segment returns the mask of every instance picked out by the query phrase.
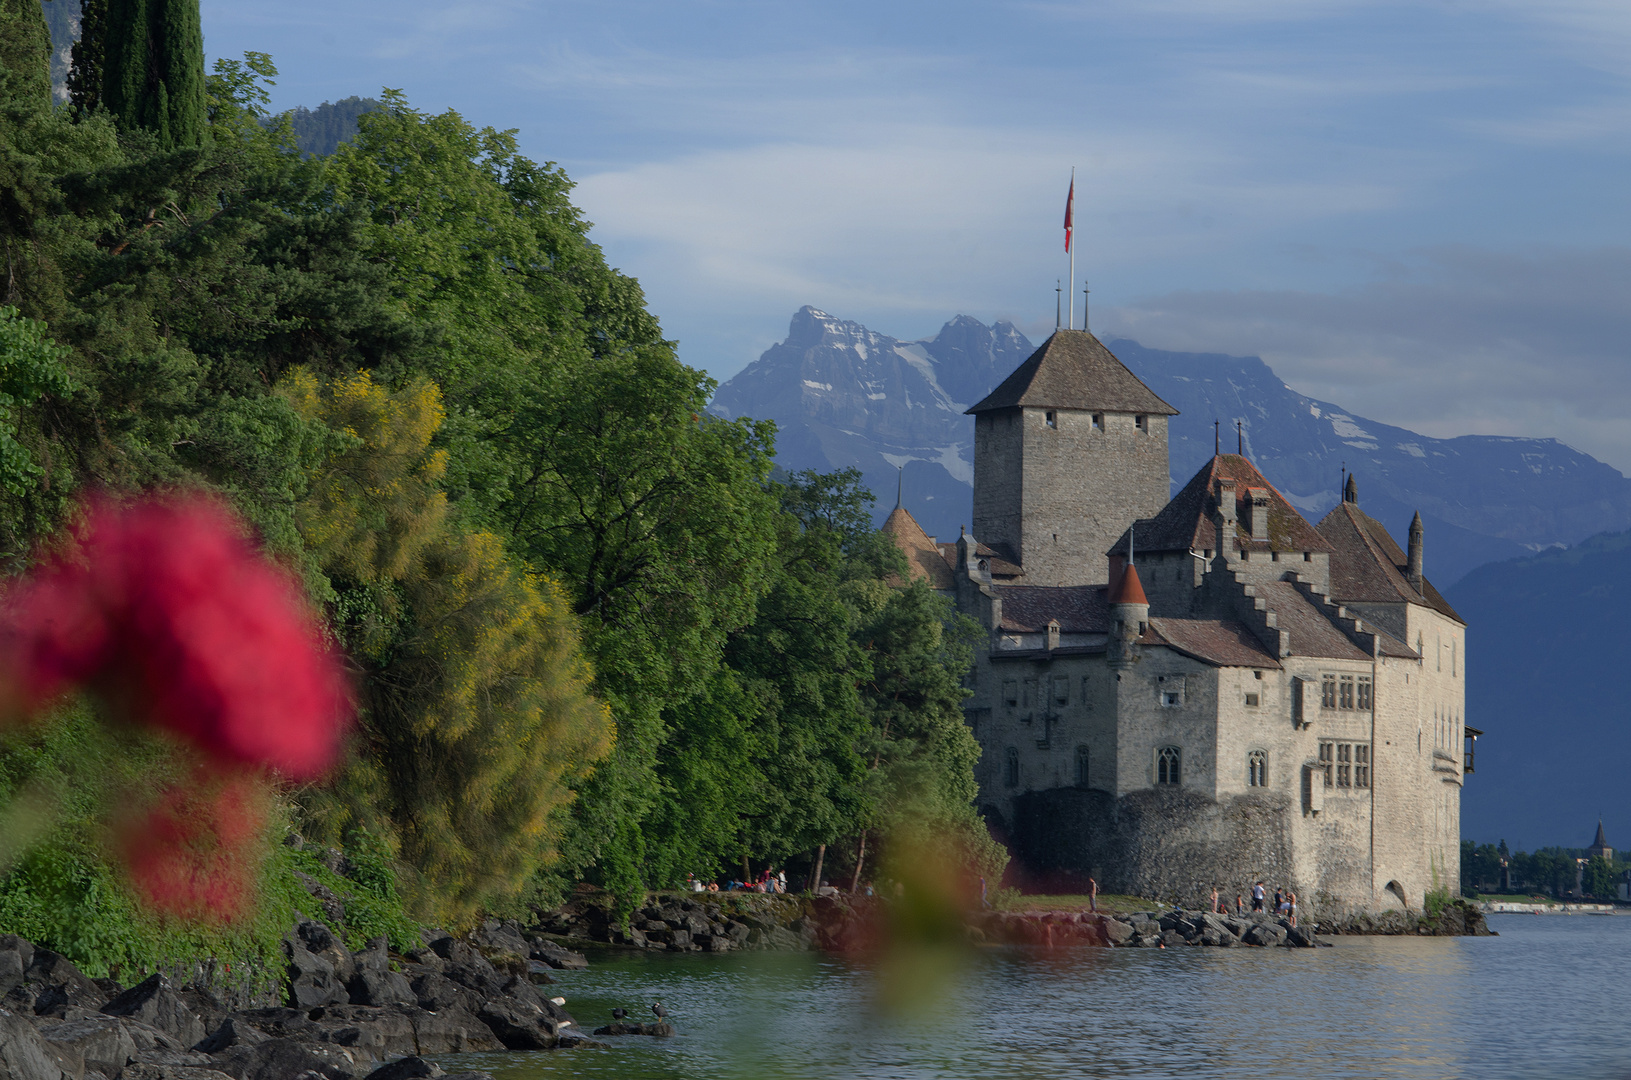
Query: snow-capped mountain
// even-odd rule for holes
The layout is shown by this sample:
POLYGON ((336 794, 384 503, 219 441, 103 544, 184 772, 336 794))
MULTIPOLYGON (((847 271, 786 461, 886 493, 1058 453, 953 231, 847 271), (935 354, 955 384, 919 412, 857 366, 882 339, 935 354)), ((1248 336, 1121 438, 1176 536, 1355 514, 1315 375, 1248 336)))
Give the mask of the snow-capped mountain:
MULTIPOLYGON (((1416 509, 1424 516, 1428 575, 1444 588, 1476 566, 1631 526, 1631 483, 1615 469, 1555 440, 1475 436, 1438 440, 1380 423, 1295 392, 1259 358, 1157 351, 1126 339, 1105 344, 1161 397, 1180 410, 1168 429, 1173 483, 1186 482, 1213 452, 1215 420, 1225 449, 1235 449, 1235 421, 1240 420, 1247 453, 1303 514, 1315 522, 1336 503, 1343 467, 1357 474, 1361 506, 1402 538, 1416 509)), ((720 387, 710 408, 721 415, 769 418, 779 423, 778 461, 786 469, 858 467, 876 495, 879 521, 894 506, 896 485, 902 482, 905 504, 929 533, 952 539, 971 516, 973 424, 962 410, 982 397, 1031 353, 1035 346, 1009 322, 989 327, 967 315, 954 318, 931 339, 906 343, 806 306, 794 315, 788 338, 720 387)))

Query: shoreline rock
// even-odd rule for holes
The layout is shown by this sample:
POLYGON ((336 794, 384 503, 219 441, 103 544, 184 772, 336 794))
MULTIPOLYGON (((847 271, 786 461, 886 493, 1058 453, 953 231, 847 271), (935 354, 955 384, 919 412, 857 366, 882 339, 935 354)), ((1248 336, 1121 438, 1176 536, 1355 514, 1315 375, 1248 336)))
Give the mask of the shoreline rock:
MULTIPOLYGON (((283 939, 285 967, 279 1003, 232 1009, 206 987, 190 983, 177 988, 168 974, 155 971, 128 988, 111 979, 90 979, 66 958, 14 935, 0 936, 0 1075, 17 1080, 283 1080, 301 1074, 332 1080, 373 1080, 446 1075, 420 1055, 513 1049, 527 1050, 602 1046, 585 1036, 559 998, 545 997, 537 988, 552 968, 584 968, 586 958, 510 923, 489 922, 467 939, 425 930, 420 947, 405 954, 393 953, 381 937, 354 954, 326 924, 302 919, 283 939)), ((478 1080, 488 1074, 470 1073, 461 1080, 478 1080)))

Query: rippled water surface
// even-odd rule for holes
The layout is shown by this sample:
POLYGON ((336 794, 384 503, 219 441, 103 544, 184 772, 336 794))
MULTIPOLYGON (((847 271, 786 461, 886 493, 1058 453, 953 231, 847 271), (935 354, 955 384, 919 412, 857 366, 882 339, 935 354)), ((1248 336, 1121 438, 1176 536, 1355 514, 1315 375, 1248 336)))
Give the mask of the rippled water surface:
POLYGON ((745 1077, 883 1078, 1244 1077, 1540 1077, 1631 1078, 1631 917, 1506 916, 1489 919, 1499 938, 1336 938, 1328 950, 1249 949, 1086 950, 1046 954, 1013 950, 981 950, 955 968, 921 967, 894 972, 892 984, 911 990, 905 1012, 881 1005, 878 972, 824 958, 755 955, 592 957, 590 971, 563 972, 555 989, 586 1030, 607 1022, 617 1004, 643 1013, 652 1000, 663 1000, 680 1034, 673 1039, 617 1038, 613 1049, 442 1057, 444 1068, 485 1068, 501 1080, 745 1077))

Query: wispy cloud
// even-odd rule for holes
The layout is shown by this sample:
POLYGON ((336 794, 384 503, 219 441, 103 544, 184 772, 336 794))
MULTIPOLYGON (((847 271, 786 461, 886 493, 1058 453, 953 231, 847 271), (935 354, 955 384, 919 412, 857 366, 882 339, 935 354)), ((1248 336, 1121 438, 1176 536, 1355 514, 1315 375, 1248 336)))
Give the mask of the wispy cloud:
POLYGON ((1105 313, 1113 331, 1158 348, 1257 353, 1298 390, 1388 422, 1442 437, 1471 432, 1556 437, 1631 473, 1631 304, 1631 247, 1577 251, 1546 250, 1517 253, 1452 247, 1416 252, 1407 262, 1393 261, 1395 276, 1327 294, 1287 290, 1181 292, 1138 300, 1105 313))

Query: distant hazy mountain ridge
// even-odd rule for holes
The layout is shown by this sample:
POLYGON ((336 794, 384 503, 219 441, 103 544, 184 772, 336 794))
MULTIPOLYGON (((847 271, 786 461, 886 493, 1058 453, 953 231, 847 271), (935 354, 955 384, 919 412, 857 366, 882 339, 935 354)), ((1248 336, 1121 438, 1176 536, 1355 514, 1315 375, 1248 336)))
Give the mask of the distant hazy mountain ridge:
MULTIPOLYGON (((1169 428, 1172 480, 1185 482, 1212 454, 1215 419, 1226 449, 1234 449, 1236 419, 1242 421, 1247 452, 1295 506, 1315 522, 1336 503, 1343 467, 1357 473, 1362 506, 1401 537, 1418 508, 1427 526, 1427 572, 1446 587, 1477 565, 1631 526, 1631 482, 1610 467, 1555 440, 1473 436, 1439 440, 1380 423, 1294 392, 1260 358, 1156 351, 1125 339, 1106 342, 1112 351, 1164 399, 1182 411, 1169 428)), ((779 423, 778 462, 788 469, 858 467, 878 498, 877 519, 887 515, 904 465, 905 504, 929 532, 948 539, 970 520, 973 422, 962 413, 1032 353, 1034 345, 1009 322, 989 327, 967 315, 954 318, 932 339, 907 343, 807 306, 794 315, 788 337, 719 388, 711 408, 722 415, 767 418, 779 423)))

